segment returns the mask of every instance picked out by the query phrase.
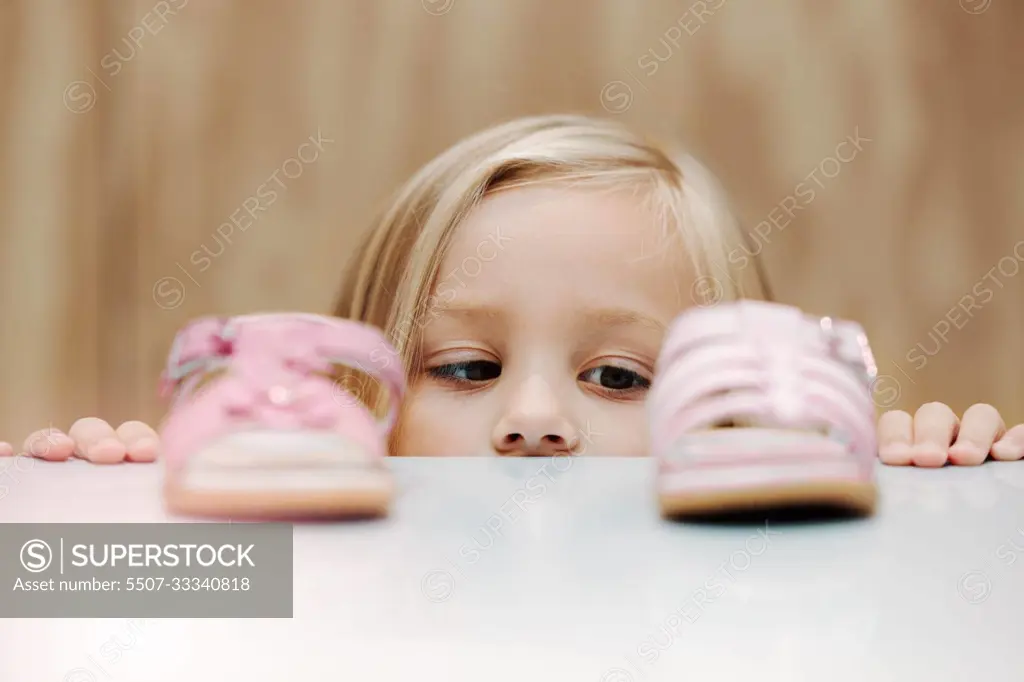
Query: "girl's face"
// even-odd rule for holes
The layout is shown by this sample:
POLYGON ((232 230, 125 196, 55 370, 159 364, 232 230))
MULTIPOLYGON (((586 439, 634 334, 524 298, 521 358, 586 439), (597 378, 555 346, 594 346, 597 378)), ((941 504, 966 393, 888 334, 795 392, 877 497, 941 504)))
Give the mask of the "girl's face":
POLYGON ((645 401, 666 327, 689 301, 693 270, 682 265, 677 240, 668 245, 654 215, 631 193, 553 187, 511 189, 488 197, 460 225, 442 266, 423 330, 423 373, 411 379, 396 442, 398 456, 556 455, 561 454, 640 456, 648 454, 645 401))

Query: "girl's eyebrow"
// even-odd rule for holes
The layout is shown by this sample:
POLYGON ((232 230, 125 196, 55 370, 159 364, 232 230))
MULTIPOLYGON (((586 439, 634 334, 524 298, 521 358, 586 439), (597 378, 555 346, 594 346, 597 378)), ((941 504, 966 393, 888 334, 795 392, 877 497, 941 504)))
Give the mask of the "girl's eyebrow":
POLYGON ((485 304, 477 304, 470 302, 452 302, 433 306, 428 312, 428 317, 447 316, 469 318, 497 318, 503 316, 503 312, 499 307, 485 304))
MULTIPOLYGON (((589 308, 581 312, 580 318, 586 327, 602 329, 638 326, 663 333, 667 328, 665 324, 653 316, 632 309, 631 308, 589 308)), ((443 316, 462 318, 472 321, 484 319, 491 320, 505 317, 505 311, 498 306, 468 301, 453 301, 449 303, 435 305, 428 313, 428 318, 435 318, 443 316)))
POLYGON ((634 310, 622 308, 600 308, 583 311, 582 317, 588 326, 604 328, 610 327, 641 326, 662 332, 666 331, 666 325, 652 316, 634 310))

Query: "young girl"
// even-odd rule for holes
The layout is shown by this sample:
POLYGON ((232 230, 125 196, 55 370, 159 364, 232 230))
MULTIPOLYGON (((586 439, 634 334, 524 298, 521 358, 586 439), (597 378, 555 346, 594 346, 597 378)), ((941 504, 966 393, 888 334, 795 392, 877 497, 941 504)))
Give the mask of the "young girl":
MULTIPOLYGON (((334 313, 378 326, 389 334, 409 374, 409 391, 391 444, 392 454, 441 456, 589 454, 634 455, 647 453, 647 424, 643 405, 666 326, 686 307, 739 298, 771 298, 757 260, 730 258, 745 247, 744 234, 730 217, 716 183, 700 165, 686 157, 679 161, 616 123, 575 116, 547 116, 513 121, 467 138, 426 165, 399 192, 392 207, 369 234, 351 266, 334 313)), ((906 465, 981 464, 988 456, 1008 460, 1024 457, 1024 424, 1007 430, 995 408, 976 404, 959 419, 947 406, 931 402, 912 415, 897 410, 883 415, 879 423, 880 457, 885 463, 906 465)), ((93 462, 153 461, 159 448, 155 431, 139 421, 116 428, 95 417, 76 421, 68 432, 36 432, 25 443, 25 451, 56 461, 78 456, 93 462)))

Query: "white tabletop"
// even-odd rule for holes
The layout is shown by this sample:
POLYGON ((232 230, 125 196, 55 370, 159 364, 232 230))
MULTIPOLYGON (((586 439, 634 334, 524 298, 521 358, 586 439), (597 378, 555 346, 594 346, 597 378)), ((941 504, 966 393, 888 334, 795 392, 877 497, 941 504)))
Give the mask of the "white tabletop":
MULTIPOLYGON (((801 523, 696 524, 662 521, 654 505, 652 460, 598 458, 562 459, 392 459, 401 491, 390 518, 381 521, 297 526, 295 532, 293 620, 0 620, 0 680, 7 682, 276 682, 334 680, 416 680, 641 682, 646 680, 843 681, 1021 681, 1024 668, 1024 462, 932 470, 879 468, 883 501, 874 519, 801 523)), ((0 522, 170 521, 159 499, 160 465, 94 466, 79 462, 26 464, 0 473, 0 522)))

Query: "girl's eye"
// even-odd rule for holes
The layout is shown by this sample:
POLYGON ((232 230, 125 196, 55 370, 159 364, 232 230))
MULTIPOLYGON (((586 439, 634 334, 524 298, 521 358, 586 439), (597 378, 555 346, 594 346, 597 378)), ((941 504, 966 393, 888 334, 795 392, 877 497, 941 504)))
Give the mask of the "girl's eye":
POLYGON ((650 388, 650 381, 637 372, 621 367, 610 365, 603 365, 583 372, 580 376, 580 380, 595 383, 605 390, 622 393, 646 390, 650 388))
POLYGON ((435 378, 460 383, 483 382, 497 379, 501 373, 501 366, 495 362, 487 361, 471 361, 465 362, 450 363, 429 369, 428 373, 435 378))

